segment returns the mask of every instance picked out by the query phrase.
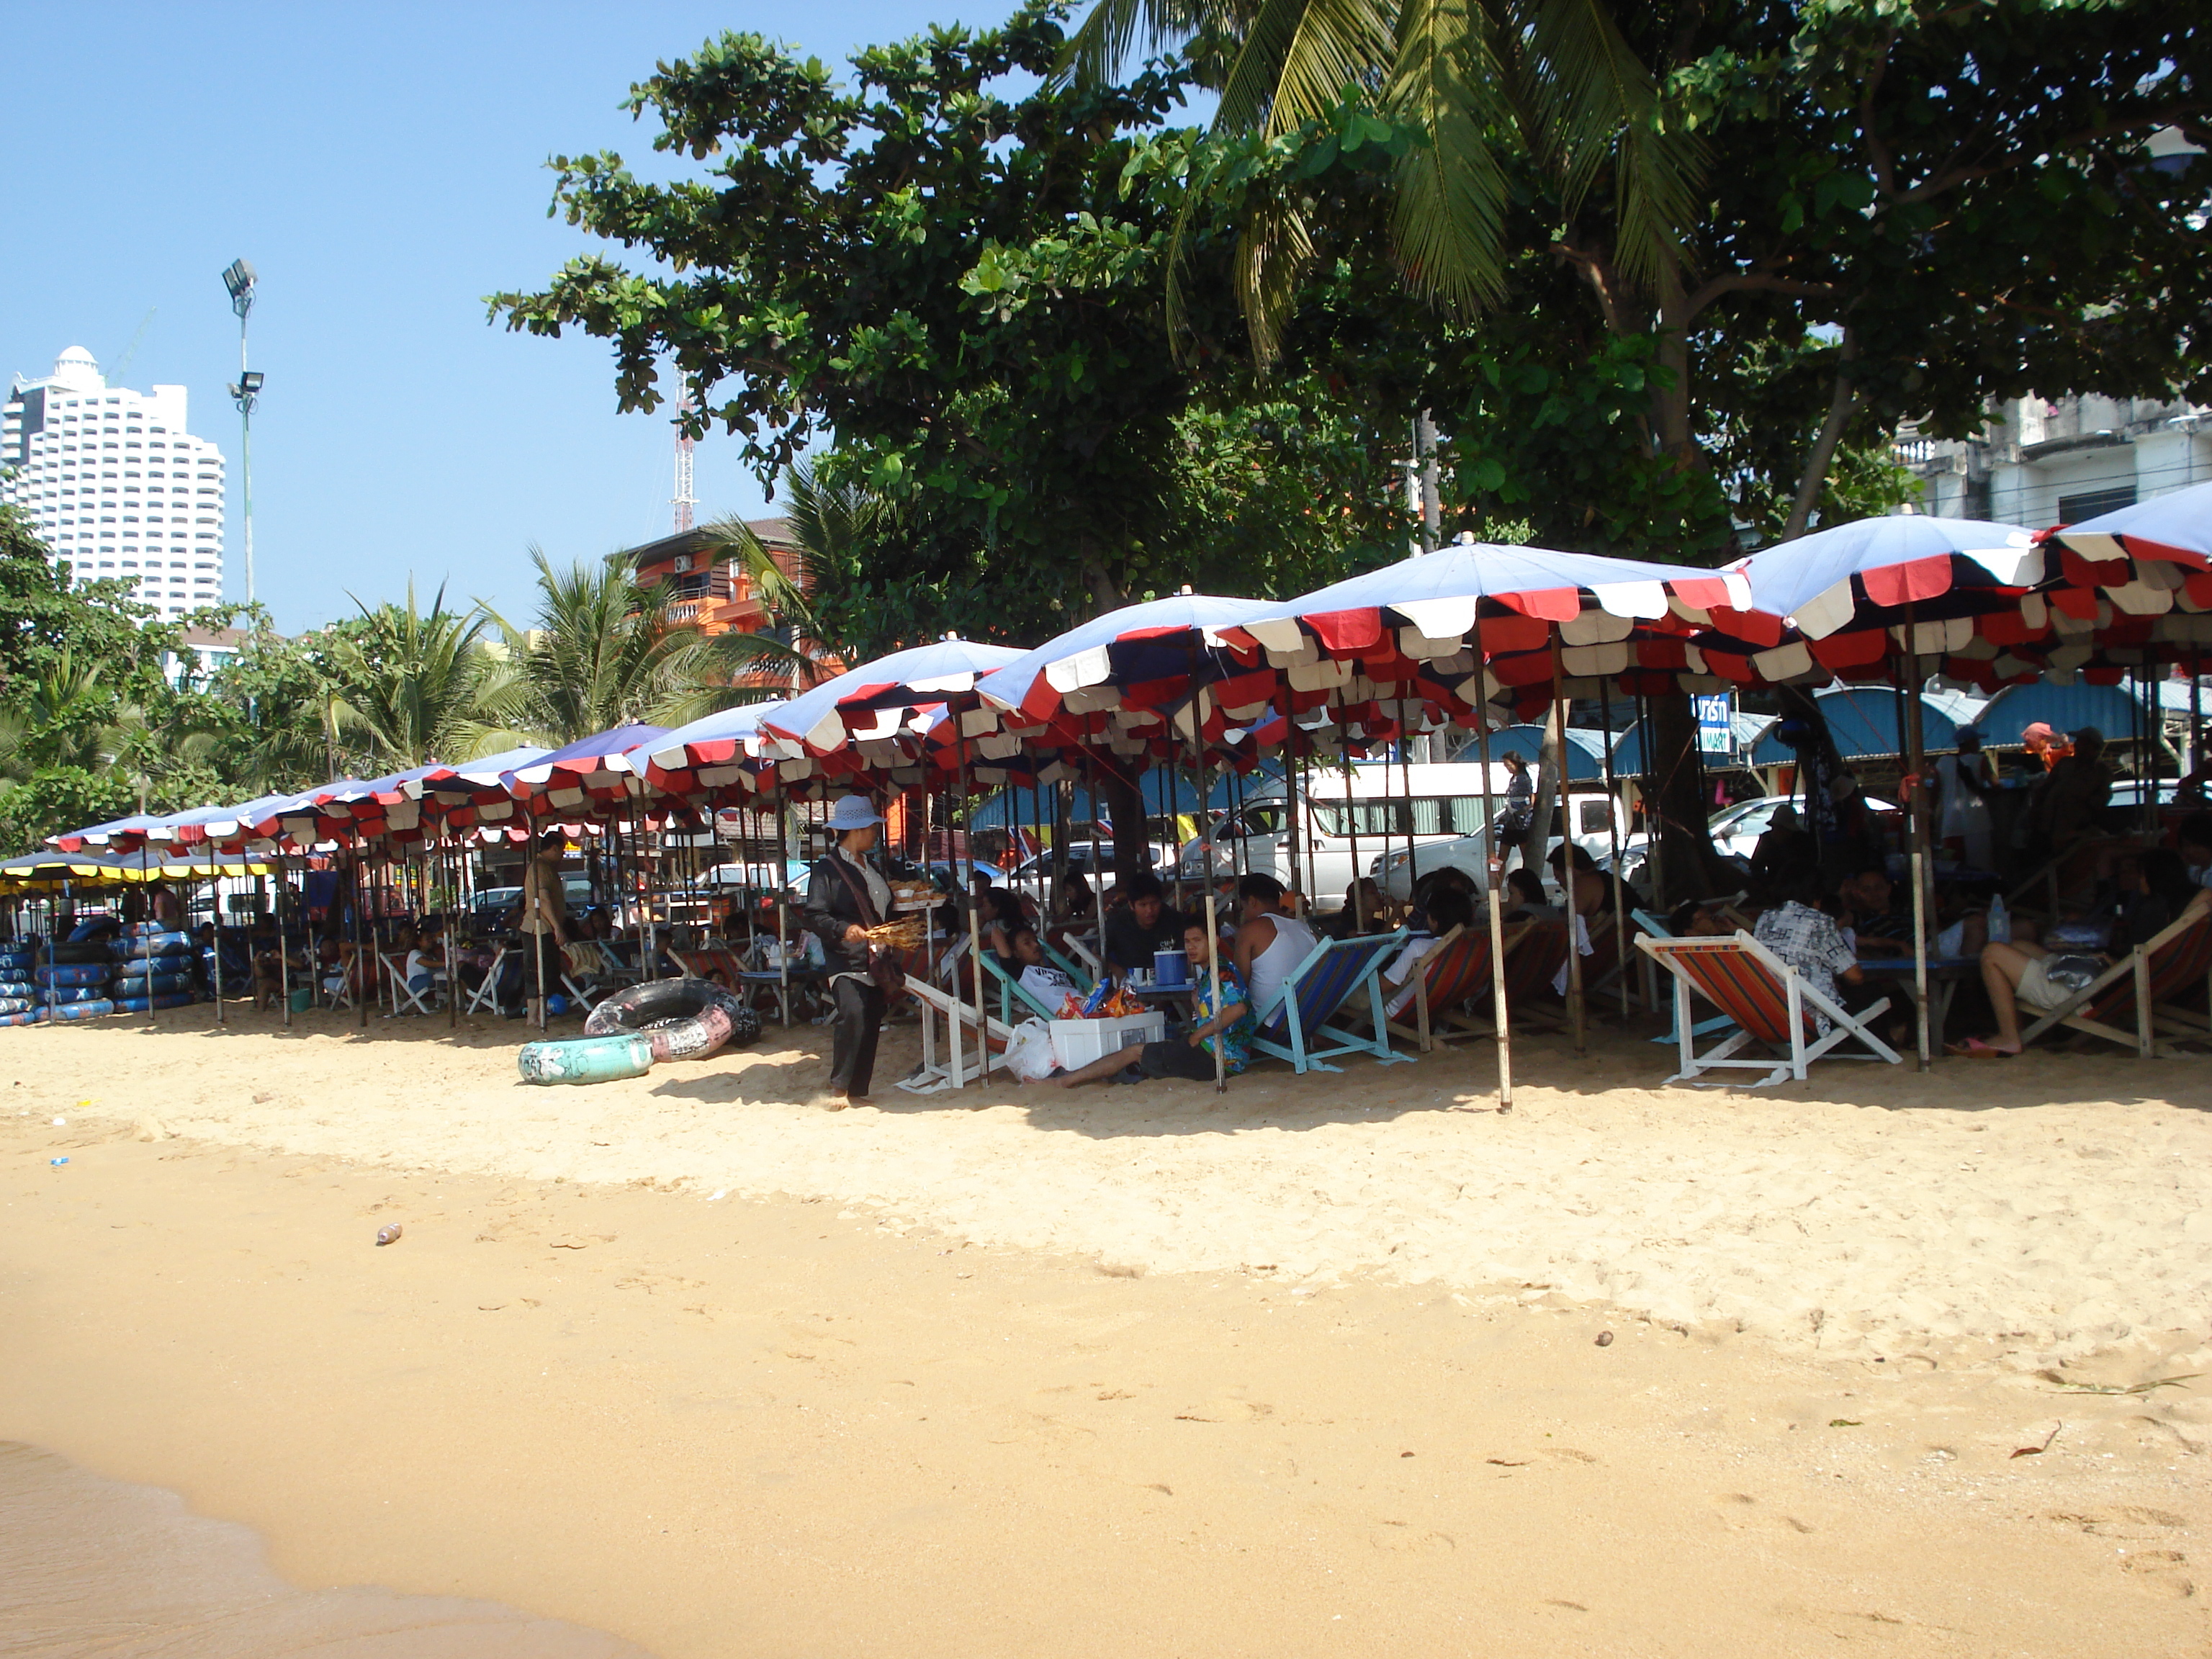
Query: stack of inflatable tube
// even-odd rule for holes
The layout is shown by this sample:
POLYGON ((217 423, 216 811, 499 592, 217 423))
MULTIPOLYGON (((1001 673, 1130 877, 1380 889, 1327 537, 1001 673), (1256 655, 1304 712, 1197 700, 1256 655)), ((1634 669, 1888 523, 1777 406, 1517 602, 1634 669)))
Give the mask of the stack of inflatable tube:
POLYGON ((188 933, 167 930, 158 924, 148 923, 131 926, 114 948, 119 962, 110 985, 117 1012, 140 1012, 184 1006, 194 1001, 191 963, 195 946, 188 933))
MULTIPOLYGON (((0 944, 0 1021, 12 1016, 33 1014, 44 1005, 33 974, 35 960, 35 945, 27 941, 0 944)), ((33 1023, 27 1018, 17 1023, 33 1023)))

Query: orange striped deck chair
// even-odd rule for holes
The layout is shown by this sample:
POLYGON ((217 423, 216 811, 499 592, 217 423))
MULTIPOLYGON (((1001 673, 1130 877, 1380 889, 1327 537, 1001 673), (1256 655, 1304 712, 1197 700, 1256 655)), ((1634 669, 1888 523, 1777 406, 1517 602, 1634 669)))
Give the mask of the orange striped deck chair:
POLYGON ((1506 961, 1505 991, 1509 1016, 1515 1028, 1540 1027, 1564 1030, 1568 1020, 1566 1004, 1553 988, 1553 981, 1566 960, 1570 937, 1568 923, 1563 920, 1525 922, 1518 944, 1510 949, 1506 961))
POLYGON ((1432 942, 1427 954, 1418 964, 1414 1002, 1389 1024, 1392 1034, 1415 1042, 1423 1053, 1464 1036, 1494 1036, 1494 1028, 1463 1012, 1466 1005, 1487 1000, 1493 988, 1492 940, 1486 921, 1471 927, 1455 927, 1432 942))
POLYGON ((1731 937, 1638 938, 1637 944, 1679 981, 1674 1017, 1681 1069, 1667 1081, 1698 1084, 1707 1072, 1738 1070, 1766 1071, 1754 1086, 1765 1086, 1789 1078, 1803 1081, 1808 1065, 1854 1039, 1869 1052, 1835 1054, 1835 1057, 1901 1063, 1901 1057, 1871 1030, 1871 1022, 1890 1006, 1886 997, 1855 1017, 1819 992, 1748 933, 1740 931, 1731 937), (1692 994, 1711 1002, 1740 1027, 1701 1055, 1696 1053, 1692 994), (1755 1042, 1770 1051, 1769 1057, 1736 1057, 1755 1042), (1823 1015, 1832 1024, 1826 1035, 1819 1031, 1817 1019, 1823 1015))
POLYGON ((2059 1025, 2134 1048, 2140 1057, 2177 1057, 2181 1052, 2173 1041, 2160 1042, 2160 1030, 2179 1040, 2212 1041, 2204 1017, 2178 1006, 2176 998, 2207 985, 2212 972, 2212 916, 2192 904, 2193 915, 2186 914, 2146 944, 2136 948, 2059 1008, 2048 1012, 2022 1031, 2023 1046, 2059 1025), (2117 1022, 2128 1020, 2132 1030, 2117 1022))

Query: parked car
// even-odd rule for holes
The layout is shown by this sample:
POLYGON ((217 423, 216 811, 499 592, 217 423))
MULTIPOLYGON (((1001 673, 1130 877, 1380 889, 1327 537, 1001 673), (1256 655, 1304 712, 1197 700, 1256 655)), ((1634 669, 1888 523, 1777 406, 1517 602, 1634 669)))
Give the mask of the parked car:
MULTIPOLYGON (((1401 847, 1382 856, 1370 867, 1387 896, 1401 902, 1409 899, 1416 880, 1447 867, 1466 875, 1478 892, 1486 890, 1487 835, 1478 832, 1424 846, 1417 841, 1410 854, 1401 847)), ((1601 793, 1571 793, 1568 803, 1575 842, 1602 869, 1609 869, 1615 843, 1617 821, 1626 875, 1632 854, 1639 858, 1646 837, 1640 832, 1627 833, 1620 804, 1613 796, 1601 793)), ((1507 852, 1504 866, 1508 870, 1520 866, 1518 848, 1507 852)), ((1547 844, 1547 853, 1559 848, 1563 837, 1553 836, 1547 844)))

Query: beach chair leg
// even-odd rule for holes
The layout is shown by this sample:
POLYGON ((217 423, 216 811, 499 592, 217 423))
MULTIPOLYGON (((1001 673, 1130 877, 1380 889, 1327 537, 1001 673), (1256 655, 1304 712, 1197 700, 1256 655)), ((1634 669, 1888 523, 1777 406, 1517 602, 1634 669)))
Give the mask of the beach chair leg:
POLYGON ((1418 1041, 1420 1052, 1431 1052, 1434 1046, 1431 1026, 1431 1016, 1429 1004, 1426 973, 1423 971, 1424 964, 1416 964, 1416 999, 1418 1041))
POLYGON ((2135 953, 2134 978, 2137 1028, 2137 1052, 2140 1058, 2154 1058, 2157 1053, 2154 1031, 2154 1010, 2152 1003, 2150 964, 2148 952, 2139 948, 2135 953))

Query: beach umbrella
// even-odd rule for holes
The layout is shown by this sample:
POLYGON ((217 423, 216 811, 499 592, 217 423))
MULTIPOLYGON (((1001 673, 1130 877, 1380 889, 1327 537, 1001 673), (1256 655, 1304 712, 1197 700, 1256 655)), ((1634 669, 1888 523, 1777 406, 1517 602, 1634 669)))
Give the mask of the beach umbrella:
POLYGON ((511 820, 516 816, 516 802, 501 781, 504 775, 549 756, 552 751, 540 745, 522 745, 469 761, 433 766, 412 787, 421 799, 425 817, 447 832, 455 834, 511 820))
POLYGON ((497 776, 505 791, 536 817, 558 813, 582 818, 595 816, 629 799, 641 790, 642 781, 631 754, 652 740, 665 736, 666 728, 633 721, 590 736, 501 771, 497 776))
POLYGON ((749 790, 763 762, 757 752, 763 720, 784 707, 781 699, 742 705, 716 712, 647 741, 630 758, 655 790, 677 797, 713 796, 726 790, 749 790))
MULTIPOLYGON (((2124 559, 2136 565, 2168 564, 2187 573, 2212 572, 2212 482, 2166 493, 2077 523, 2056 528, 2048 535, 2087 565, 2109 564, 2124 559)), ((2083 585, 2103 586, 2102 580, 2091 580, 2083 585)))
POLYGON ((1727 568, 1749 585, 1748 612, 1719 619, 1692 644, 1708 670, 1736 684, 1822 684, 1833 678, 1878 678, 1899 656, 1936 658, 1946 675, 1988 688, 2040 672, 2038 659, 2010 652, 2045 637, 2049 618, 2045 601, 2029 592, 2045 577, 2047 557, 2032 532, 2019 526, 1980 520, 1899 514, 1873 517, 1825 530, 1763 550, 1727 568))
POLYGON ((133 850, 143 845, 149 837, 169 824, 171 816, 141 813, 46 837, 47 844, 68 853, 133 850))
MULTIPOLYGON (((896 781, 915 764, 932 726, 941 723, 937 711, 955 710, 962 719, 957 734, 977 714, 977 680, 1024 654, 1016 649, 948 636, 937 641, 886 654, 834 678, 768 712, 760 721, 765 757, 777 762, 777 780, 785 787, 805 783, 819 791, 870 771, 896 781)), ((918 772, 906 781, 921 781, 918 772)))

